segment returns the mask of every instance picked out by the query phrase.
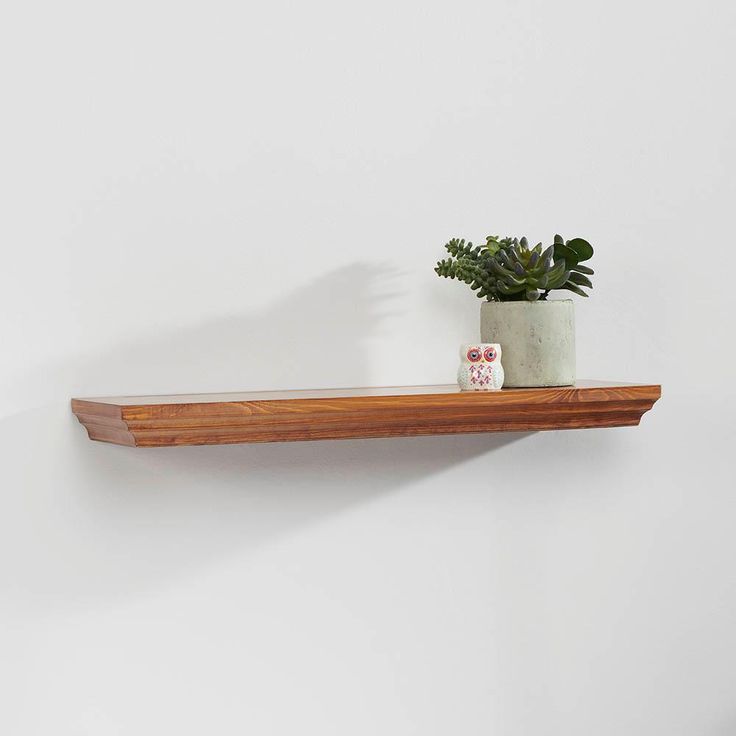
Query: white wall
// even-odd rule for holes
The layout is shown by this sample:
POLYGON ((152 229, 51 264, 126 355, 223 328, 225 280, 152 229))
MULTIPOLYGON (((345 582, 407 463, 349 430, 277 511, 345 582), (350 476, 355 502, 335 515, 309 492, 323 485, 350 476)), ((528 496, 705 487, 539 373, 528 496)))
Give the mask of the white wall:
POLYGON ((691 2, 336 2, 42 2, 6 4, 0 24, 0 203, 2 378, 0 529, 0 733, 12 736, 278 735, 723 736, 736 733, 736 546, 733 483, 733 321, 736 11, 727 0, 691 2), (89 442, 69 411, 70 396, 442 382, 454 380, 457 344, 476 335, 479 303, 463 286, 438 280, 431 270, 449 237, 516 233, 547 240, 556 232, 590 238, 597 248, 594 297, 577 305, 580 376, 663 383, 665 396, 637 429, 256 446, 134 450, 89 442))

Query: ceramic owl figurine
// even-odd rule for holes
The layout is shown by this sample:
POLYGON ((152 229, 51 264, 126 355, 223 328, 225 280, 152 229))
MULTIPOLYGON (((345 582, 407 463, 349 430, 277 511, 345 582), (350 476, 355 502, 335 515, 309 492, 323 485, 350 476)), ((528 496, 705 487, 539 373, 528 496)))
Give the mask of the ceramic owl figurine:
POLYGON ((501 362, 501 348, 500 344, 480 343, 469 345, 463 345, 460 352, 461 358, 461 363, 458 370, 458 384, 462 390, 497 390, 503 386, 504 378, 504 372, 501 362))

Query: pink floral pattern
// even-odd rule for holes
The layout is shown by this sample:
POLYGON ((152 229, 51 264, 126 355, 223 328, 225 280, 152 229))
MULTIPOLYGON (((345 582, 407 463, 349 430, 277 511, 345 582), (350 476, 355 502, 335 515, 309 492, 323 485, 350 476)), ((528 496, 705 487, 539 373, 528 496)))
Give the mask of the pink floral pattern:
POLYGON ((492 386, 493 382, 493 367, 487 364, 482 363, 470 365, 469 372, 470 383, 481 387, 492 386))

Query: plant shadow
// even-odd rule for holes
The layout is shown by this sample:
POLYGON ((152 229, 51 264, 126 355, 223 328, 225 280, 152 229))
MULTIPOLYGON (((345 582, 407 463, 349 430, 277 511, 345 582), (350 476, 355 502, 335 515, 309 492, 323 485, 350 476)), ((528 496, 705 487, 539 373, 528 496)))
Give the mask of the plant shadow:
POLYGON ((5 473, 10 482, 0 500, 0 585, 23 612, 41 615, 50 610, 72 608, 153 592, 229 557, 254 554, 259 548, 481 455, 499 449, 524 435, 485 435, 148 449, 136 449, 91 442, 69 411, 68 396, 217 391, 371 384, 370 345, 389 313, 391 271, 383 267, 355 264, 329 273, 256 313, 224 316, 151 340, 129 343, 92 358, 81 355, 65 364, 27 376, 17 392, 22 409, 0 421, 0 443, 5 449, 5 473), (22 568, 13 563, 22 557, 22 568))

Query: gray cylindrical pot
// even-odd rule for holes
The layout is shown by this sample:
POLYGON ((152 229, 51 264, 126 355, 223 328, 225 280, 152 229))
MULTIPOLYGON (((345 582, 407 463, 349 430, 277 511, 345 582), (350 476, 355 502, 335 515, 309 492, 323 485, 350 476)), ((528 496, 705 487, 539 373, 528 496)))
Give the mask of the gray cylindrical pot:
POLYGON ((574 306, 572 300, 485 302, 481 306, 481 342, 486 343, 500 343, 502 351, 502 361, 505 373, 504 387, 535 387, 572 385, 575 381, 575 343, 574 306))

